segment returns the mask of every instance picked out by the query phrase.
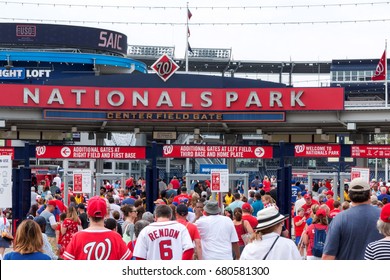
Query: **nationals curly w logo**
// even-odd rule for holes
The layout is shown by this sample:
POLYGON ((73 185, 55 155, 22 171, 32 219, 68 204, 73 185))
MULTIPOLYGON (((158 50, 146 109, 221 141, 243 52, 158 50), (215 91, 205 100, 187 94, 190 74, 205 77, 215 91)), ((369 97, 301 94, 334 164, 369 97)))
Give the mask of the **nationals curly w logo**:
POLYGON ((173 146, 171 145, 167 145, 163 147, 163 155, 170 155, 173 151, 173 146))
POLYGON ((168 80, 179 68, 179 67, 167 54, 163 54, 151 67, 164 81, 164 82, 168 80))
POLYGON ((380 61, 377 66, 376 69, 375 76, 379 76, 383 74, 385 70, 385 66, 383 65, 382 61, 380 61))
POLYGON ((37 146, 36 149, 36 156, 41 156, 45 154, 46 152, 46 146, 37 146))
POLYGON ((305 150, 305 145, 301 144, 303 145, 295 145, 295 152, 298 154, 303 153, 305 150))
POLYGON ((107 238, 102 242, 90 242, 84 245, 83 252, 88 255, 87 256, 86 260, 107 260, 109 257, 111 253, 112 249, 112 245, 111 241, 107 238))

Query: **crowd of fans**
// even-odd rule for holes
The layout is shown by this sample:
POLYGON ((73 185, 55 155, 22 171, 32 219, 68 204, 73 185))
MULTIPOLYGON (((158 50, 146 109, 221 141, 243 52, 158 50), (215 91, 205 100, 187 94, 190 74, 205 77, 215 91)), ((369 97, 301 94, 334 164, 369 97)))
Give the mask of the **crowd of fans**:
MULTIPOLYGON (((13 241, 0 238, 0 255, 5 259, 110 259, 115 260, 160 259, 164 260, 181 259, 208 260, 227 259, 294 259, 298 260, 341 259, 390 259, 390 187, 373 179, 370 184, 359 178, 352 180, 344 190, 342 204, 336 188, 330 180, 315 182, 310 190, 299 182, 292 182, 291 233, 286 226, 288 215, 280 214, 276 200, 277 187, 275 176, 261 178, 257 176, 251 181, 248 193, 243 193, 239 186, 226 193, 211 193, 209 181, 195 181, 189 186, 185 186, 185 180, 174 177, 168 183, 161 179, 158 183, 159 197, 154 201, 155 209, 153 213, 146 211, 146 183, 144 178, 128 178, 122 187, 119 180, 111 183, 105 180, 100 187, 98 195, 90 198, 85 194, 68 191, 68 205, 63 204, 64 187, 58 175, 50 183, 43 180, 31 188, 31 208, 25 219, 18 227, 13 241), (318 241, 320 231, 324 241, 318 241)), ((0 231, 10 231, 9 221, 2 217, 0 221, 0 231)))

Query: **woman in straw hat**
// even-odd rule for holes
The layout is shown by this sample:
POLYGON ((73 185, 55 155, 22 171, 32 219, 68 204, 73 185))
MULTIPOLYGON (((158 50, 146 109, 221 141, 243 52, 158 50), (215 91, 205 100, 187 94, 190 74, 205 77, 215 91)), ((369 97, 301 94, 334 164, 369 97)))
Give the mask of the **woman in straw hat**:
POLYGON ((275 206, 271 206, 259 211, 257 215, 258 224, 255 230, 253 241, 246 245, 241 255, 241 260, 301 260, 302 258, 294 242, 290 239, 281 237, 281 233, 284 222, 288 217, 288 215, 282 215, 275 206))

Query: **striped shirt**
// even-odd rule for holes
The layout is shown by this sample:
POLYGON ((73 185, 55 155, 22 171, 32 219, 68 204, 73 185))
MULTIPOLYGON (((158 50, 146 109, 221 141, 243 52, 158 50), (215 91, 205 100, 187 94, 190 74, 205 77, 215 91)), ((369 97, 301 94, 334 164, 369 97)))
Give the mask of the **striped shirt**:
POLYGON ((382 240, 375 241, 368 244, 365 251, 365 256, 363 257, 367 260, 390 260, 390 240, 386 239, 380 239, 382 240))

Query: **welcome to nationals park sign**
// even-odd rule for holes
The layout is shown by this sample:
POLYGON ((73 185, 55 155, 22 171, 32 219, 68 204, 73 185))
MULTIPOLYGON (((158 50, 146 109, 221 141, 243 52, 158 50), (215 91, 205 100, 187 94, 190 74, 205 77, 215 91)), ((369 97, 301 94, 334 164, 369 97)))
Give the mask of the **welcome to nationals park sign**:
POLYGON ((47 109, 61 109, 111 111, 142 111, 159 110, 188 112, 197 111, 226 111, 245 112, 249 110, 260 111, 289 111, 293 110, 308 111, 313 110, 317 111, 344 110, 344 90, 340 88, 223 88, 125 88, 99 87, 71 86, 36 85, 0 84, 0 90, 2 97, 0 101, 0 107, 38 108, 47 109))

